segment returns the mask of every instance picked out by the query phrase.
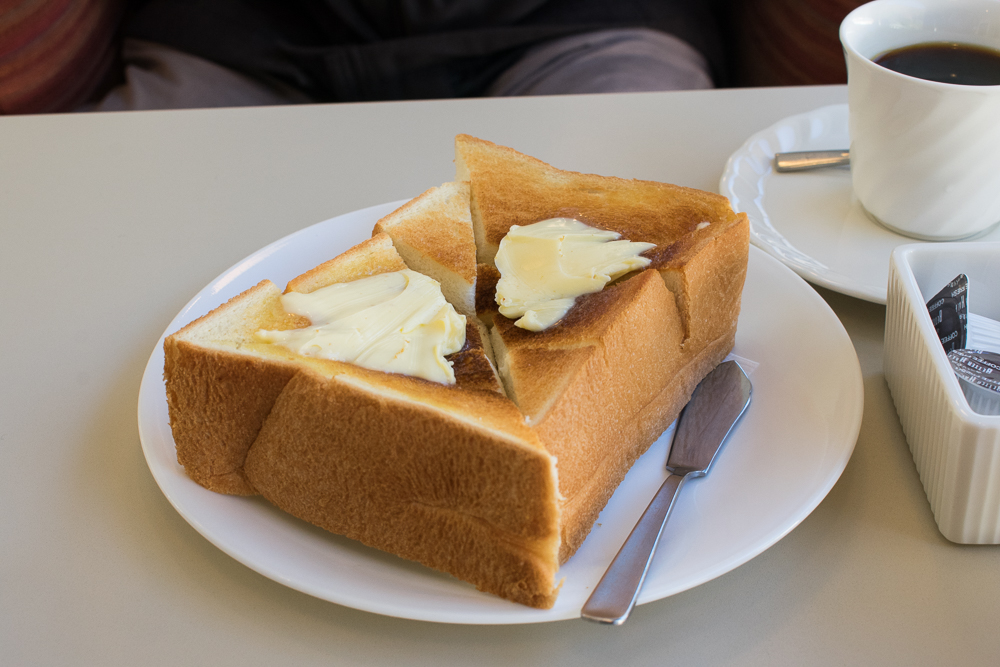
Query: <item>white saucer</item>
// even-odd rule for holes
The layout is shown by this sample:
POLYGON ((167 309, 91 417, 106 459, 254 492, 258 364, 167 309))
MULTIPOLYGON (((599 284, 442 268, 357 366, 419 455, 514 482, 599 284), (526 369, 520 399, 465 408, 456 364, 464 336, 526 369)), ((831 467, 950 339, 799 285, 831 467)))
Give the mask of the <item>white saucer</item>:
MULTIPOLYGON (((832 168, 806 172, 778 174, 773 169, 773 154, 780 152, 849 148, 847 104, 824 107, 784 119, 751 137, 730 158, 720 182, 720 193, 729 198, 736 212, 747 212, 751 223, 751 241, 812 283, 858 298, 882 304, 886 303, 889 257, 895 246, 918 241, 895 233, 871 221, 853 195, 849 168, 832 168)), ((974 240, 983 241, 1000 241, 1000 227, 974 240)))

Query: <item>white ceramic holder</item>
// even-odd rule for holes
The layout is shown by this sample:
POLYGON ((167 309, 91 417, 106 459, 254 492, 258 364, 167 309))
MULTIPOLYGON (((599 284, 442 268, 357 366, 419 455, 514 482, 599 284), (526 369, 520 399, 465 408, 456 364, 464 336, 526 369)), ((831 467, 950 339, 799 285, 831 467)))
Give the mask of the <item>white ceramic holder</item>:
POLYGON ((942 534, 953 542, 969 544, 1000 544, 1000 417, 977 414, 970 408, 938 337, 925 303, 960 272, 969 277, 969 312, 1000 320, 1000 243, 935 243, 899 245, 891 256, 887 300, 884 354, 884 371, 898 415, 936 521, 942 534))

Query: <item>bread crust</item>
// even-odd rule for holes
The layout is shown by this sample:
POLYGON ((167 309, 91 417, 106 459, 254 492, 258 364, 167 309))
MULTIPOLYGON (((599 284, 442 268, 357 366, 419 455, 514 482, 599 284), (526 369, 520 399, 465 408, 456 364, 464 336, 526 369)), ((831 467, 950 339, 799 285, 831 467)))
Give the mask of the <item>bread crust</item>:
POLYGON ((559 525, 555 463, 509 401, 496 394, 459 392, 427 387, 434 396, 398 391, 345 374, 327 378, 305 371, 296 375, 277 400, 246 460, 247 477, 264 496, 289 513, 324 528, 470 581, 481 590, 532 606, 550 606, 554 601, 559 525))
POLYGON ((479 252, 479 262, 492 264, 501 240, 513 225, 526 225, 549 218, 568 217, 598 228, 618 232, 627 240, 654 243, 658 247, 642 254, 652 260, 651 268, 661 269, 681 267, 711 239, 725 231, 739 217, 732 210, 727 199, 721 195, 665 183, 594 175, 562 170, 509 148, 467 135, 457 135, 456 140, 457 179, 472 182, 471 209, 479 252))
POLYGON ((337 283, 349 282, 383 273, 400 271, 409 267, 394 248, 392 240, 386 233, 376 233, 372 238, 364 241, 332 259, 292 279, 287 285, 285 293, 294 292, 308 294, 318 289, 337 283))
POLYGON ((238 495, 253 495, 255 491, 243 475, 242 463, 274 400, 295 372, 293 364, 280 358, 262 358, 252 344, 253 333, 261 328, 292 328, 298 321, 280 309, 278 288, 265 280, 165 339, 164 345, 165 365, 164 370, 169 420, 176 446, 178 461, 195 481, 214 491, 238 495))
POLYGON ((503 347, 502 371, 512 385, 507 390, 525 413, 546 447, 559 460, 560 492, 563 497, 561 562, 569 558, 584 540, 596 518, 633 463, 675 419, 700 377, 694 371, 698 368, 683 351, 683 327, 673 294, 666 288, 658 272, 651 269, 581 300, 561 323, 540 334, 524 331, 502 316, 495 318, 494 348, 503 347))

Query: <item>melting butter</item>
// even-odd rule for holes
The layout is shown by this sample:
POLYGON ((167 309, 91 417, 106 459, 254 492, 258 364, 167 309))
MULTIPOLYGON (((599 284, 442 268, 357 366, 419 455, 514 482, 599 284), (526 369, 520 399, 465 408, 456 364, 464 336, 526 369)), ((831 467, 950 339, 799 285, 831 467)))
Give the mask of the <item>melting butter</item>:
POLYGON ((576 220, 567 218, 553 218, 525 226, 514 225, 501 241, 495 262, 502 276, 497 285, 496 299, 501 314, 511 319, 518 318, 514 325, 533 331, 542 331, 559 321, 572 306, 578 296, 601 291, 607 283, 629 272, 648 266, 651 260, 638 256, 644 251, 654 248, 656 244, 621 240, 618 233, 594 228, 576 220))
POLYGON ((308 294, 289 293, 280 297, 285 311, 306 317, 312 322, 310 327, 280 331, 261 330, 257 334, 258 340, 278 344, 301 355, 352 363, 369 369, 404 374, 446 384, 456 383, 452 364, 444 357, 460 350, 465 343, 466 321, 444 298, 438 282, 422 274, 407 269, 399 272, 384 273, 350 282, 330 285, 308 294))

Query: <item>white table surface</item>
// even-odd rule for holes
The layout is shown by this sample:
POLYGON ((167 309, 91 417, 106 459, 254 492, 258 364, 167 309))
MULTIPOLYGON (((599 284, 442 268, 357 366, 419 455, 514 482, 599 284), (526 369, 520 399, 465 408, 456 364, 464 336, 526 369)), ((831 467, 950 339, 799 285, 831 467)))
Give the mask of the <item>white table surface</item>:
POLYGON ((840 481, 810 517, 774 547, 727 575, 676 596, 639 607, 625 626, 613 629, 577 620, 525 626, 460 626, 408 621, 348 609, 298 593, 253 572, 210 545, 173 510, 155 484, 142 456, 135 422, 139 376, 160 333, 191 296, 232 263, 291 231, 353 209, 412 196, 453 176, 452 136, 463 131, 503 143, 567 169, 667 181, 715 191, 726 159, 752 133, 785 116, 847 99, 844 86, 675 93, 0 118, 0 285, 3 289, 0 374, 0 665, 341 664, 390 665, 653 665, 881 665, 1000 664, 1000 547, 956 546, 938 534, 881 372, 884 308, 822 290, 855 342, 864 377, 865 415, 855 453, 840 481))

